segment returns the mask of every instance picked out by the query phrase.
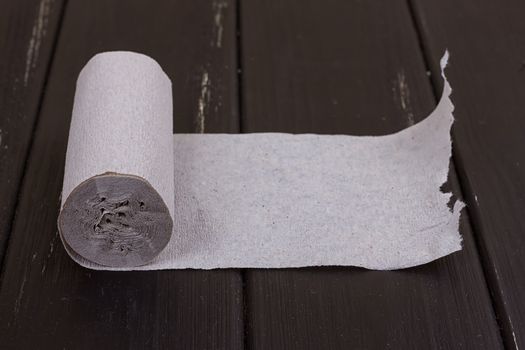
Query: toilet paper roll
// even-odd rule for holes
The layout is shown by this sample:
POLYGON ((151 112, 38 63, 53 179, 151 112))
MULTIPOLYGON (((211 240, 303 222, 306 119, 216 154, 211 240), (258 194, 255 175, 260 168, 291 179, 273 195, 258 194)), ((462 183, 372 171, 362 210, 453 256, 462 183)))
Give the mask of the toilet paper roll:
MULTIPOLYGON (((435 110, 424 120, 404 130, 385 136, 299 135, 276 133, 230 135, 220 134, 173 134, 171 83, 158 64, 147 56, 129 52, 108 52, 96 56, 89 61, 78 77, 66 159, 61 211, 58 222, 59 231, 67 251, 76 262, 88 268, 112 270, 153 270, 157 269, 250 267, 269 268, 331 265, 351 265, 374 269, 397 269, 423 264, 461 249, 458 225, 462 203, 458 202, 449 210, 450 193, 444 193, 439 189, 447 179, 451 150, 450 128, 453 122, 450 86, 444 75, 443 94, 435 110)), ((444 69, 447 59, 446 54, 441 63, 444 69)))

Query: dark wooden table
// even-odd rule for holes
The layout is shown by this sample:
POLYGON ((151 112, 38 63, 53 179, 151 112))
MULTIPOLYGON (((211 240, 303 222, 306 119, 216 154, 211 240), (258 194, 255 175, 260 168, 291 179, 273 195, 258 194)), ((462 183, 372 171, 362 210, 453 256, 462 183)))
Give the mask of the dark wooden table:
POLYGON ((525 5, 522 1, 452 0, 284 0, 206 1, 184 0, 0 0, 0 253, 2 268, 0 283, 0 348, 5 349, 158 349, 517 349, 525 347, 525 20, 525 5), (260 132, 267 131, 379 135, 394 132, 423 119, 435 106, 441 83, 437 63, 446 47, 451 53, 450 78, 455 106, 453 165, 448 186, 469 205, 461 220, 463 251, 418 268, 388 272, 343 267, 266 270, 262 269, 200 271, 196 270, 116 273, 85 270, 68 258, 58 237, 56 227, 68 130, 76 78, 82 66, 97 52, 109 50, 133 50, 155 57, 173 81, 175 132, 260 132))

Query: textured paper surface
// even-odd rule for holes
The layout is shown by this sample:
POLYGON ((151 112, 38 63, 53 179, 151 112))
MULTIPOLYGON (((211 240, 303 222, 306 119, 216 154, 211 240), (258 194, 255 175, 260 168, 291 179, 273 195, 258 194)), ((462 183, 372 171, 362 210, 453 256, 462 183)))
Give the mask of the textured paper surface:
MULTIPOLYGON (((95 175, 110 172, 138 175, 144 178, 157 190, 169 207, 173 217, 173 234, 167 246, 154 261, 144 266, 128 268, 114 268, 94 264, 67 250, 81 266, 98 269, 121 270, 152 270, 156 269, 250 267, 270 268, 333 265, 349 265, 375 269, 397 269, 423 264, 461 249, 461 238, 458 232, 459 215, 463 204, 457 201, 452 212, 447 206, 450 196, 439 189, 447 178, 451 149, 450 128, 453 122, 450 87, 445 78, 443 95, 436 109, 423 121, 397 133, 385 136, 297 135, 274 133, 232 135, 220 134, 171 134, 171 91, 161 70, 150 58, 132 53, 118 52, 98 55, 99 64, 86 66, 79 78, 69 142, 64 183, 63 202, 79 183, 95 175), (113 78, 105 71, 112 68, 117 72, 113 78), (81 99, 79 95, 89 95, 90 99, 81 99)), ((444 56, 442 67, 447 64, 444 56)))

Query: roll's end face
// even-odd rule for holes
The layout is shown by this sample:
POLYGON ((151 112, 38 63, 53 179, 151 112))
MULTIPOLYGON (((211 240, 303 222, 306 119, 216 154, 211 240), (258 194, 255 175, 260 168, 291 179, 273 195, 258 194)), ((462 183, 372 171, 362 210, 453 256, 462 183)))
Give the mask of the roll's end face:
POLYGON ((58 225, 61 236, 68 249, 72 252, 91 262, 101 265, 113 267, 134 267, 144 265, 153 260, 164 248, 168 243, 171 237, 173 224, 168 208, 159 194, 147 181, 137 176, 117 174, 112 173, 95 176, 83 182, 74 189, 65 201, 59 216, 58 225))

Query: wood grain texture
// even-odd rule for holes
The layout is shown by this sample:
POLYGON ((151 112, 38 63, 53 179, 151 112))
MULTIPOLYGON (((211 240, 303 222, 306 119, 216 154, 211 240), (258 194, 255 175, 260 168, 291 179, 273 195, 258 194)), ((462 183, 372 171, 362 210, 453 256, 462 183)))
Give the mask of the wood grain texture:
POLYGON ((175 130, 179 132, 203 131, 212 132, 236 132, 238 123, 236 98, 235 7, 231 1, 211 2, 190 0, 145 2, 140 0, 104 1, 89 1, 75 0, 68 3, 29 160, 0 286, 0 337, 3 350, 37 347, 48 349, 136 349, 151 348, 212 349, 240 349, 243 345, 243 314, 242 281, 240 272, 234 270, 204 271, 97 272, 81 268, 67 256, 57 234, 56 227, 68 131, 76 79, 81 68, 97 52, 108 50, 132 50, 144 53, 156 59, 172 80, 174 89, 175 130))
MULTIPOLYGON (((445 1, 413 1, 413 7, 429 64, 435 77, 437 65, 436 55, 447 47, 450 51, 452 64, 448 72, 453 89, 453 99, 457 101, 455 113, 456 121, 453 131, 456 162, 479 243, 489 282, 506 345, 510 349, 525 348, 525 218, 523 214, 525 201, 525 120, 523 116, 525 108, 525 43, 523 36, 525 29, 523 18, 525 3, 511 0, 497 2, 485 1, 445 1)), ((434 85, 439 86, 441 82, 434 80, 434 85)))
MULTIPOLYGON (((405 3, 388 1, 273 1, 251 0, 242 2, 241 8, 243 87, 242 132, 261 132, 265 131, 363 134, 382 135, 402 129, 425 117, 436 105, 408 8, 405 3)), ((499 349, 502 345, 466 212, 460 223, 465 246, 462 251, 424 266, 401 271, 383 272, 344 267, 271 270, 251 270, 246 273, 247 343, 252 349, 338 349, 359 348, 382 349, 499 349)), ((458 187, 453 168, 449 185, 457 191, 458 187)))
POLYGON ((0 262, 2 261, 10 229, 27 155, 48 69, 54 42, 63 4, 61 0, 52 1, 48 0, 36 0, 20 1, 0 0, 0 145, 0 262))

